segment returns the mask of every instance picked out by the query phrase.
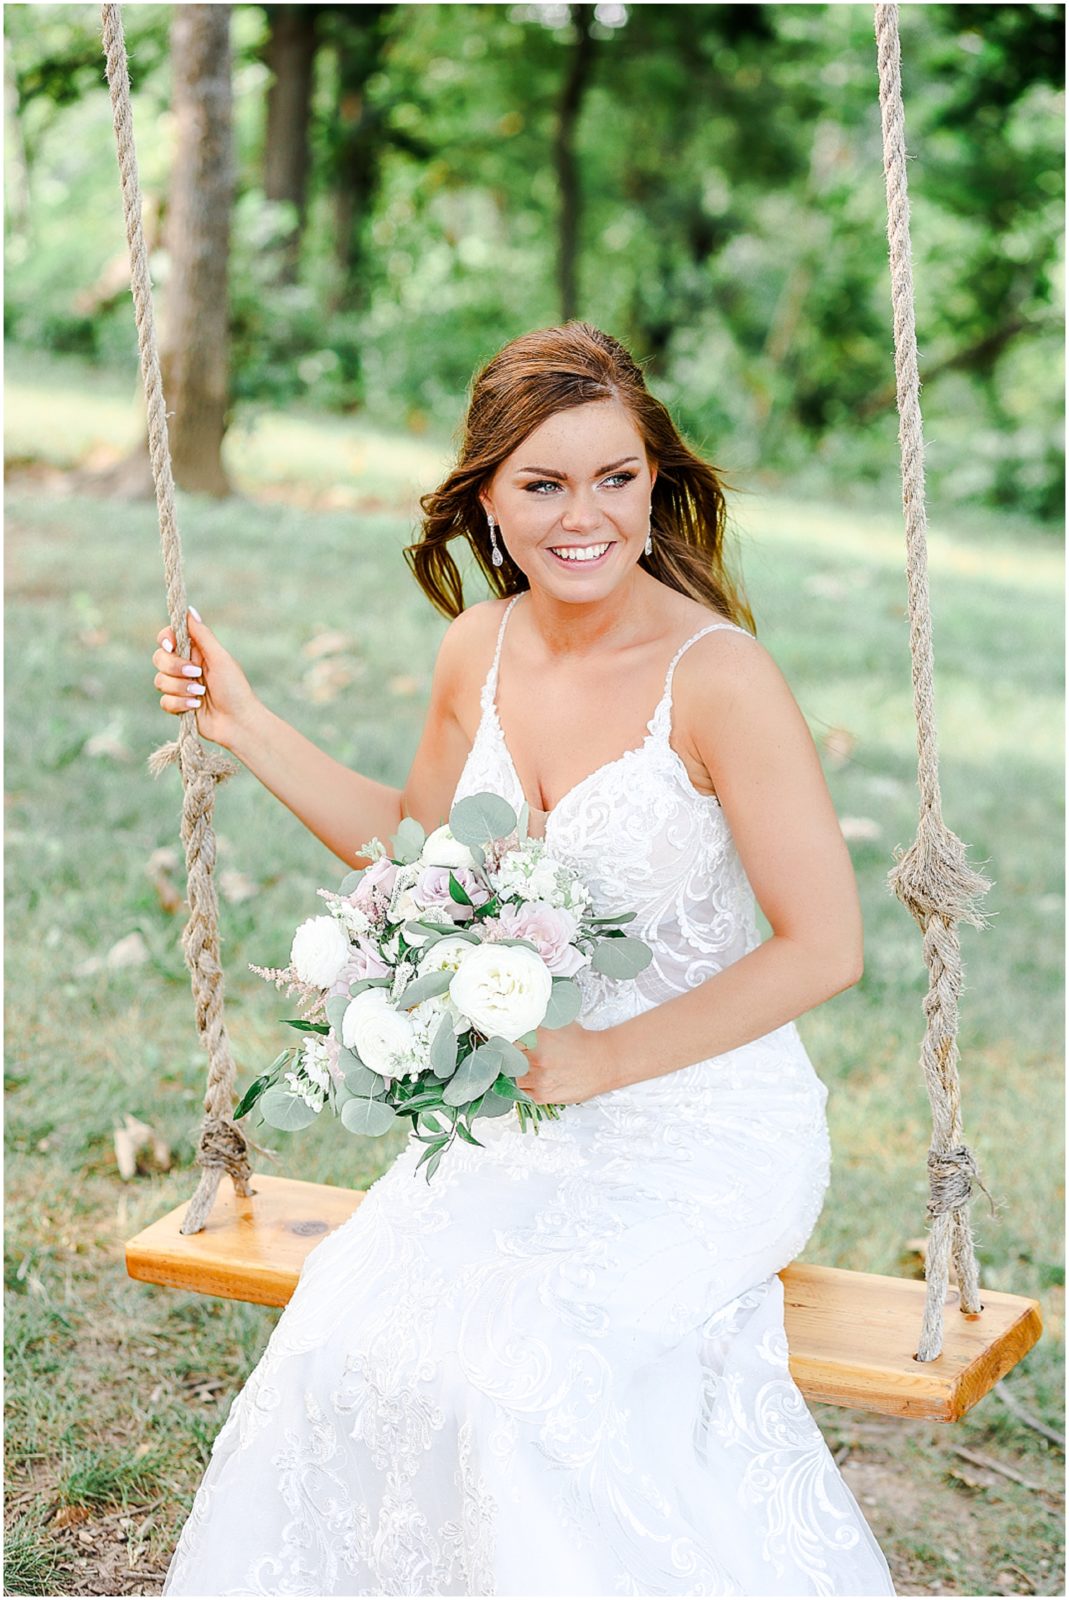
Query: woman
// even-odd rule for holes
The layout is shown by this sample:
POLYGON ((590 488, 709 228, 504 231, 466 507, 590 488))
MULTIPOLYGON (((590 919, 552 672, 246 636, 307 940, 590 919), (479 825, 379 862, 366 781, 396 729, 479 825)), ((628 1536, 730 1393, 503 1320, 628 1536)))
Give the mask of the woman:
POLYGON ((654 960, 631 984, 613 984, 584 968, 580 1020, 540 1035, 520 1087, 565 1109, 534 1136, 509 1116, 479 1123, 483 1148, 454 1143, 429 1185, 414 1170, 423 1147, 412 1139, 351 1217, 308 1256, 295 1292, 224 1424, 169 1569, 165 1594, 893 1595, 888 1565, 788 1373, 780 1271, 806 1244, 830 1179, 824 1085, 806 1055, 793 1019, 859 979, 863 932, 853 871, 807 725, 724 568, 724 497, 716 472, 690 451, 621 344, 576 321, 513 340, 476 376, 458 465, 424 501, 423 537, 405 552, 425 593, 452 620, 438 654, 426 726, 403 792, 343 769, 265 708, 211 630, 193 613, 190 664, 177 661, 170 628, 153 657, 163 710, 183 712, 191 666, 200 732, 228 748, 350 867, 359 843, 392 836, 404 814, 436 828, 459 797, 489 788, 530 809, 530 829, 587 879, 599 910, 630 909, 654 960), (467 608, 448 542, 467 537, 496 596, 467 608), (755 895, 774 931, 761 943, 755 927, 755 895))

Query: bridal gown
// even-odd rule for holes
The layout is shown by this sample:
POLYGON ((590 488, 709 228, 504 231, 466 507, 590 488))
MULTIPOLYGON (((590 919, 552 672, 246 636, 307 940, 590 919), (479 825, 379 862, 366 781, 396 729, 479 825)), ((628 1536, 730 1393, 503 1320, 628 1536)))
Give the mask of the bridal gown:
MULTIPOLYGON (((351 1216, 307 1255, 296 1289, 219 1433, 169 1567, 163 1593, 190 1595, 894 1595, 888 1564, 789 1373, 780 1271, 802 1250, 821 1210, 831 1168, 823 1085, 792 1022, 726 1053, 568 1106, 533 1134, 510 1114, 474 1124, 483 1149, 456 1140, 428 1183, 416 1164, 425 1147, 412 1138, 351 1216)), ((695 789, 669 740, 673 668, 691 643, 726 622, 709 623, 677 650, 643 742, 580 781, 545 817, 546 846, 587 878, 597 911, 637 910, 629 930, 650 944, 654 960, 634 981, 618 983, 582 969, 583 1025, 605 1029, 697 985, 758 944, 753 894, 718 802, 695 789)), ((497 716, 496 685, 505 627, 518 595, 505 607, 482 697, 482 718, 455 797, 491 788, 519 807, 524 795, 497 716)))

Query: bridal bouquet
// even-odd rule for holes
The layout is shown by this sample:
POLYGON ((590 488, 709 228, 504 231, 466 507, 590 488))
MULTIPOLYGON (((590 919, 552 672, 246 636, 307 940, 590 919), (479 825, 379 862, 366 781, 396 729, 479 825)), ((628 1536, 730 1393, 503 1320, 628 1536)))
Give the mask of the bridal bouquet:
POLYGON ((381 1135, 406 1116, 425 1150, 428 1182, 447 1146, 457 1137, 478 1145, 471 1126, 475 1118, 507 1114, 513 1107, 525 1130, 562 1108, 535 1102, 516 1084, 529 1065, 519 1045, 534 1046, 539 1028, 563 1027, 577 1018, 583 998, 575 975, 586 966, 613 979, 630 980, 653 959, 647 944, 620 931, 635 912, 593 917, 589 889, 538 839, 527 837, 527 804, 518 813, 500 796, 484 791, 455 803, 447 822, 428 835, 416 818, 403 818, 389 855, 378 837, 359 847, 372 864, 346 875, 336 891, 319 888, 328 913, 308 918, 295 931, 288 968, 251 970, 307 1001, 304 1017, 286 1020, 304 1036, 251 1085, 234 1111, 235 1120, 257 1105, 266 1124, 289 1132, 310 1125, 327 1105, 352 1133, 381 1135))

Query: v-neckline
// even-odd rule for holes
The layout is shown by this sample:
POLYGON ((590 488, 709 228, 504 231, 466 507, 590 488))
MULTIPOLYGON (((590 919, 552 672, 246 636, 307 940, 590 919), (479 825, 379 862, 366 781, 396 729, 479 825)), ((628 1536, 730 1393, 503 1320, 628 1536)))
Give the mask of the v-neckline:
MULTIPOLYGON (((663 706, 671 691, 671 666, 666 673, 664 689, 658 702, 646 724, 647 731, 641 743, 604 762, 570 787, 548 811, 531 805, 526 796, 497 708, 497 693, 499 678, 500 651, 499 647, 492 667, 487 709, 498 737, 501 750, 509 766, 516 790, 529 812, 543 817, 543 833, 532 837, 544 839, 548 836, 550 825, 567 801, 603 773, 644 752, 657 736, 657 722, 663 706)), ((509 613, 505 611, 498 645, 503 645, 505 628, 504 623, 509 613)), ((509 609, 514 607, 520 596, 516 596, 509 609)))

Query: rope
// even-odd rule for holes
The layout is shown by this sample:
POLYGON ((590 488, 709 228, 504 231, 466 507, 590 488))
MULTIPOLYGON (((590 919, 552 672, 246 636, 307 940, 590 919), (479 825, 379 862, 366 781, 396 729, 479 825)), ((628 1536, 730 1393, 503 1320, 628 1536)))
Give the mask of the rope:
POLYGON ((933 677, 932 625, 927 575, 927 541, 922 428, 912 272, 897 4, 875 4, 875 21, 887 204, 903 503, 906 533, 909 628, 918 752, 919 824, 915 841, 888 874, 889 887, 910 910, 922 931, 930 985, 924 1004, 927 1021, 921 1057, 934 1128, 928 1159, 930 1196, 927 1212, 931 1225, 926 1256, 926 1299, 917 1360, 934 1360, 942 1350, 944 1304, 952 1256, 960 1287, 959 1310, 973 1316, 982 1310, 977 1262, 968 1211, 972 1181, 979 1178, 975 1157, 963 1142, 957 1062, 958 1001, 963 985, 957 922, 964 920, 981 929, 989 924, 978 903, 992 884, 966 862, 964 846, 942 819, 933 677))
MULTIPOLYGON (((213 877, 216 853, 212 819, 216 786, 241 769, 220 752, 208 752, 199 739, 193 710, 181 715, 178 737, 150 754, 148 768, 154 778, 173 762, 179 765, 183 781, 181 836, 186 852, 189 919, 182 936, 183 950, 192 981, 198 1031, 208 1056, 208 1079, 204 1102, 205 1113, 195 1160, 203 1171, 180 1228, 183 1235, 200 1231, 210 1213, 223 1171, 228 1172, 240 1197, 252 1195, 246 1137, 233 1121, 235 1067, 223 1015, 223 974, 219 959, 218 906, 213 877)), ((147 409, 149 449, 156 496, 169 616, 180 655, 188 655, 187 604, 158 347, 156 339, 133 127, 129 77, 120 5, 102 5, 102 33, 118 153, 142 377, 147 409)))

